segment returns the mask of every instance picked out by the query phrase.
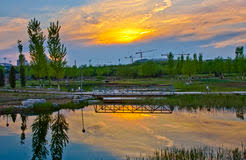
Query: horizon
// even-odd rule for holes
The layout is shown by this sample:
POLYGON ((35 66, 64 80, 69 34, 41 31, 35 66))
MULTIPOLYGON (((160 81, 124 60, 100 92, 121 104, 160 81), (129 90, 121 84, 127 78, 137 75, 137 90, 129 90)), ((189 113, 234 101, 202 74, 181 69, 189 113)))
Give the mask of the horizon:
POLYGON ((196 1, 190 0, 186 1, 182 0, 128 0, 124 1, 108 0, 81 1, 71 0, 64 2, 58 0, 50 1, 46 0, 44 1, 38 0, 34 2, 30 0, 26 0, 19 4, 17 0, 13 0, 10 2, 2 2, 0 9, 0 63, 4 62, 3 57, 7 57, 15 65, 18 57, 17 40, 22 40, 24 45, 23 52, 28 60, 28 42, 27 27, 28 21, 34 17, 40 21, 44 33, 47 37, 47 28, 50 22, 58 20, 62 26, 61 33, 62 41, 68 49, 67 61, 71 67, 76 59, 78 66, 87 64, 90 59, 92 60, 92 65, 117 64, 120 57, 122 64, 127 64, 131 60, 123 58, 133 55, 136 61, 141 58, 135 52, 147 50, 157 49, 157 51, 144 54, 144 58, 162 58, 161 54, 170 52, 177 53, 202 53, 205 60, 220 56, 224 58, 234 56, 236 46, 244 46, 246 39, 246 3, 242 0, 229 1, 227 0, 200 0, 196 1))

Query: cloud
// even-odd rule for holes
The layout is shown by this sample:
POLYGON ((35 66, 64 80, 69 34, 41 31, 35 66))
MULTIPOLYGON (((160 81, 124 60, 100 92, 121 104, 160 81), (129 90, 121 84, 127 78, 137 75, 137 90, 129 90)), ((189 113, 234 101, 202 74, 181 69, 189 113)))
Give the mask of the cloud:
POLYGON ((17 45, 17 40, 19 39, 26 43, 27 39, 26 27, 28 20, 23 18, 14 18, 4 17, 0 17, 0 50, 5 50, 17 45))
POLYGON ((174 37, 178 40, 183 41, 192 41, 208 39, 220 35, 231 33, 246 28, 246 4, 244 0, 237 0, 233 1, 225 0, 200 0, 196 1, 188 0, 184 2, 184 0, 126 0, 122 1, 110 0, 100 0, 87 5, 72 8, 67 11, 63 10, 59 13, 62 18, 63 27, 62 29, 65 39, 79 44, 80 45, 104 45, 121 44, 146 41, 154 39, 174 37))
POLYGON ((228 46, 242 46, 246 44, 246 34, 241 34, 243 35, 233 37, 229 39, 225 40, 212 43, 200 46, 205 48, 207 47, 222 48, 228 46))
POLYGON ((76 7, 78 8, 72 8, 68 11, 62 14, 62 22, 64 23, 63 32, 68 40, 77 41, 88 44, 116 44, 129 43, 147 38, 147 37, 155 32, 155 28, 151 26, 150 20, 155 16, 162 13, 166 9, 172 5, 170 0, 129 0, 122 1, 108 0, 103 0, 105 1, 96 2, 86 6, 76 7))

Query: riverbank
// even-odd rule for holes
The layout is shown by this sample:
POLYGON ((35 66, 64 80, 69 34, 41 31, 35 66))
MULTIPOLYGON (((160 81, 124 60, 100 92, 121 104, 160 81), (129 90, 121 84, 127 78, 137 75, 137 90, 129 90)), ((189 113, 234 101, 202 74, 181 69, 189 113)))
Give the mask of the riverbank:
POLYGON ((33 106, 25 108, 20 107, 16 106, 10 106, 2 108, 0 108, 0 115, 17 114, 31 115, 35 115, 47 113, 52 113, 58 111, 62 109, 78 109, 83 108, 89 104, 87 101, 79 103, 74 103, 70 101, 70 102, 65 103, 61 104, 56 104, 49 102, 44 103, 40 104, 34 104, 33 106))
POLYGON ((126 102, 126 104, 142 104, 161 105, 166 105, 174 107, 177 106, 180 108, 185 107, 196 108, 194 109, 205 107, 217 107, 222 108, 220 107, 235 108, 244 108, 246 105, 246 96, 244 95, 227 95, 220 94, 216 95, 176 95, 164 97, 156 98, 147 98, 140 100, 134 100, 126 102))

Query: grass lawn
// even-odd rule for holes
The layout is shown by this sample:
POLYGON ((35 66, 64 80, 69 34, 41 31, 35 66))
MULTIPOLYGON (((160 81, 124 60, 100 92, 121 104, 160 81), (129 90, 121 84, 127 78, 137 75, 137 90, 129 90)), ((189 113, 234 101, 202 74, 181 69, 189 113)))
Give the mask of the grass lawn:
POLYGON ((137 84, 144 85, 173 85, 175 89, 175 91, 206 91, 206 86, 208 85, 210 89, 211 92, 222 91, 246 91, 246 81, 245 81, 226 79, 223 80, 214 78, 205 78, 193 80, 192 79, 192 83, 188 85, 185 82, 185 80, 180 80, 169 78, 164 78, 151 78, 131 79, 125 79, 114 81, 113 82, 113 83, 126 84, 134 84, 139 85, 137 84))

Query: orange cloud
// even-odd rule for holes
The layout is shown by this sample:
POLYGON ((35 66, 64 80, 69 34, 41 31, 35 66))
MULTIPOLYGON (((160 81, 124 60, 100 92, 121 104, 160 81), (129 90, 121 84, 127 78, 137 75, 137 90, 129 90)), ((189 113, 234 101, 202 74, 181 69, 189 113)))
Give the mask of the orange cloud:
POLYGON ((85 6, 72 8, 67 11, 63 11, 59 13, 61 15, 63 24, 63 33, 68 41, 76 42, 80 44, 93 45, 101 45, 122 44, 143 41, 160 38, 176 37, 178 40, 185 41, 201 40, 211 38, 215 36, 234 32, 240 29, 246 29, 246 25, 242 25, 246 22, 246 3, 242 0, 231 1, 227 0, 203 0, 203 2, 196 2, 189 0, 185 3, 181 0, 126 0, 122 1, 110 0, 103 0, 94 2, 85 6))
POLYGON ((5 18, 7 17, 1 18, 0 16, 0 50, 3 50, 8 49, 16 45, 17 45, 17 40, 19 39, 23 41, 23 42, 27 41, 26 28, 26 27, 28 20, 23 18, 5 18))
POLYGON ((63 28, 64 34, 66 34, 67 39, 74 41, 82 41, 87 44, 121 44, 134 42, 140 40, 144 40, 149 36, 155 34, 156 31, 149 21, 156 15, 162 13, 167 8, 171 6, 171 0, 153 0, 155 1, 147 0, 131 0, 121 1, 105 0, 85 6, 70 9, 67 13, 63 14, 63 20, 62 20, 65 25, 63 28))

